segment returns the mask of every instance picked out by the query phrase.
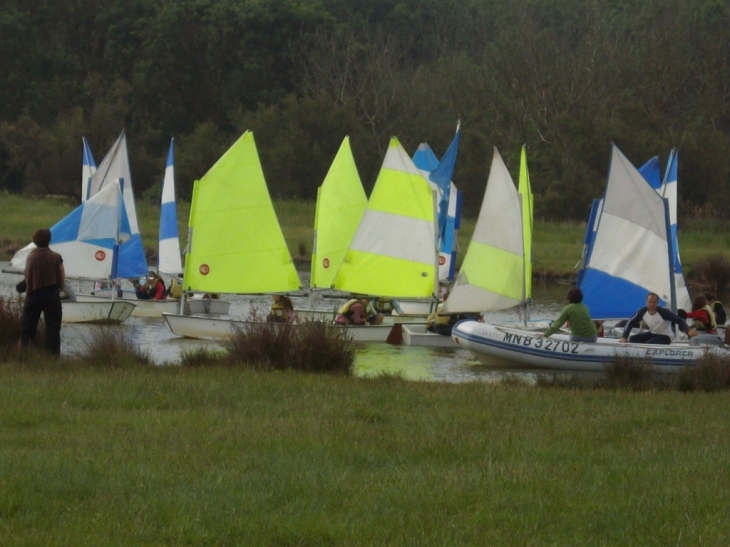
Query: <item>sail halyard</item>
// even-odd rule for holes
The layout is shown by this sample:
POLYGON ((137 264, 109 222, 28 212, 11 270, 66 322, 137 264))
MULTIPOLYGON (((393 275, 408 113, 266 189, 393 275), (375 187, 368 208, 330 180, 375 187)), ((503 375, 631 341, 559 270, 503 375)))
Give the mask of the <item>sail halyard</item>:
POLYGON ((395 136, 390 142, 380 171, 366 208, 343 262, 333 282, 333 287, 339 290, 388 298, 408 298, 431 297, 436 293, 438 278, 437 244, 433 194, 430 186, 420 173, 395 136))
POLYGON ((315 216, 315 228, 311 265, 310 288, 330 288, 347 252, 367 205, 367 200, 350 147, 349 137, 345 137, 318 193, 315 216))
POLYGON ((495 147, 486 189, 479 216, 461 268, 444 308, 444 313, 485 312, 511 308, 523 302, 525 269, 522 209, 519 193, 499 153, 495 147))
POLYGON ((665 213, 662 199, 614 144, 607 185, 595 232, 594 241, 586 269, 579 285, 584 295, 584 301, 594 319, 617 319, 630 317, 644 301, 649 291, 659 294, 661 305, 666 305, 671 299, 669 263, 666 256, 668 235, 665 223, 665 213))
POLYGON ((200 180, 195 182, 189 222, 190 230, 189 250, 185 261, 184 286, 187 291, 209 293, 250 294, 280 293, 299 289, 301 285, 273 207, 261 166, 252 131, 246 131, 200 180))

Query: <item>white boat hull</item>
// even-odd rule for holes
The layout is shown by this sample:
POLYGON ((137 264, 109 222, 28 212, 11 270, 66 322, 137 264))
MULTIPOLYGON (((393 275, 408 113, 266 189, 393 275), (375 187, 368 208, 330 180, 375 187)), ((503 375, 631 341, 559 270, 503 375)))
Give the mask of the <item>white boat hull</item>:
MULTIPOLYGON (((295 309, 296 316, 298 321, 333 321, 337 315, 336 311, 334 312, 330 311, 310 310, 295 309)), ((388 315, 384 315, 382 325, 407 324, 417 324, 421 323, 425 324, 427 317, 426 315, 420 316, 410 316, 388 315)))
POLYGON ((600 338, 597 343, 579 343, 569 341, 569 336, 559 335, 549 338, 524 330, 471 321, 463 321, 453 328, 452 337, 457 347, 469 350, 482 364, 519 366, 566 371, 603 371, 619 357, 647 360, 655 371, 674 372, 695 364, 698 359, 707 352, 730 356, 727 346, 694 346, 687 343, 675 343, 670 345, 620 344, 617 339, 600 338))
POLYGON ((95 302, 82 302, 78 301, 74 302, 68 301, 62 302, 62 321, 68 323, 85 323, 116 324, 125 321, 132 313, 135 307, 135 304, 123 301, 112 301, 107 300, 95 302))
POLYGON ((399 300, 398 303, 403 313, 400 315, 407 316, 428 316, 435 308, 436 304, 429 300, 422 301, 410 300, 399 300))
POLYGON ((416 346, 439 347, 454 347, 455 345, 451 336, 442 335, 431 332, 427 330, 425 325, 407 324, 409 325, 403 325, 402 329, 403 345, 416 346))
MULTIPOLYGON (((124 290, 121 298, 116 298, 115 301, 124 301, 136 304, 131 316, 150 318, 162 317, 162 313, 177 314, 180 309, 180 301, 175 299, 155 300, 149 300, 137 299, 133 292, 124 290)), ((205 314, 220 315, 227 314, 230 306, 230 302, 214 299, 193 299, 185 301, 184 311, 185 315, 196 314, 205 314)), ((111 295, 111 290, 101 290, 89 295, 81 294, 76 295, 76 300, 80 302, 110 301, 111 295)))
MULTIPOLYGON (((189 316, 164 313, 163 317, 172 333, 178 336, 200 339, 213 340, 223 340, 232 336, 236 330, 246 324, 246 320, 220 317, 189 316)), ((383 325, 375 326, 367 325, 365 326, 335 326, 335 328, 347 329, 354 341, 365 342, 386 342, 394 329, 394 325, 383 325)), ((399 340, 391 340, 395 343, 399 343, 399 340)), ((400 332, 393 332, 394 337, 400 332)), ((395 329, 401 329, 398 325, 395 329)))

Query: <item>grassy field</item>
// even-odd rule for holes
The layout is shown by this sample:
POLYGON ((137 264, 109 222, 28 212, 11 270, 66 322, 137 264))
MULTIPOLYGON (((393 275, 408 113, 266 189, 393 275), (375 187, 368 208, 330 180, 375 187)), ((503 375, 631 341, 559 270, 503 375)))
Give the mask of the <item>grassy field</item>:
POLYGON ((236 369, 108 369, 16 366, 0 365, 0 534, 2 546, 195 545, 317 546, 630 545, 726 545, 730 539, 727 460, 730 456, 730 394, 641 393, 537 388, 477 383, 462 385, 408 383, 390 378, 374 380, 281 373, 257 373, 236 369))
MULTIPOLYGON (((0 259, 8 260, 13 251, 26 244, 35 228, 52 225, 73 209, 74 205, 63 200, 45 199, 32 199, 5 193, 0 195, 0 259)), ((533 235, 534 271, 536 276, 569 276, 575 273, 574 267, 580 259, 586 223, 567 222, 563 223, 552 223, 536 221, 533 235)), ((708 219, 687 221, 682 224, 679 234, 682 262, 686 272, 690 270, 694 262, 701 256, 718 252, 726 254, 730 244, 730 223, 708 219)), ((281 201, 275 203, 275 208, 292 255, 297 255, 302 247, 310 254, 312 247, 315 204, 295 201, 281 201)), ((138 217, 145 247, 156 252, 159 215, 159 207, 140 201, 137 205, 138 217)), ((459 264, 466 251, 475 223, 475 219, 463 219, 458 239, 460 247, 459 264)), ((185 245, 189 212, 189 203, 179 203, 178 210, 181 244, 185 245)))

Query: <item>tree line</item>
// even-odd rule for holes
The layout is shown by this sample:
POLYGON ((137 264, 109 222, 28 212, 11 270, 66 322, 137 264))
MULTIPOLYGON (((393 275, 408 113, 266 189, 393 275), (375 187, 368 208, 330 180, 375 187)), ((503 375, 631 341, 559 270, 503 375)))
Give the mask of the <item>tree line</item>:
POLYGON ((81 136, 88 138, 98 163, 123 127, 127 131, 135 191, 151 199, 158 196, 168 141, 175 136, 178 194, 189 199, 193 184, 244 130, 253 129, 272 196, 313 200, 344 135, 349 135, 364 186, 372 187, 390 136, 396 135, 411 153, 426 140, 439 156, 446 150, 460 118, 462 137, 454 180, 464 193, 467 214, 476 214, 484 191, 493 146, 497 147, 516 176, 521 144, 527 144, 537 217, 548 219, 585 219, 591 199, 603 193, 612 141, 638 166, 656 154, 664 163, 671 147, 679 148, 680 215, 725 216, 730 209, 730 6, 729 0, 331 0, 4 0, 0 18, 0 58, 3 66, 0 90, 0 188, 15 192, 80 196, 81 136))

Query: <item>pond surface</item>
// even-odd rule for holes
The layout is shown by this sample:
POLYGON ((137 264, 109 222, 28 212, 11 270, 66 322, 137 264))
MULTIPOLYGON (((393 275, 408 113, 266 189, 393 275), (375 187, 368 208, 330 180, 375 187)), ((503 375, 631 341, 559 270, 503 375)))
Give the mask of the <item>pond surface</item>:
MULTIPOLYGON (((356 354, 355 375, 366 377, 384 374, 395 374, 415 380, 447 382, 494 381, 512 376, 531 381, 536 379, 536 371, 514 370, 502 368, 496 369, 481 364, 473 358, 468 351, 455 349, 400 346, 385 344, 362 344, 356 354)), ((148 353, 155 363, 161 365, 178 363, 182 352, 202 347, 219 348, 216 342, 179 338, 171 333, 162 319, 154 319, 130 317, 124 324, 109 328, 120 329, 133 342, 148 353)), ((536 284, 533 288, 533 298, 531 315, 533 319, 554 319, 565 304, 565 295, 569 287, 565 285, 550 285, 536 284)), ((61 333, 63 355, 72 355, 83 350, 84 344, 96 327, 84 324, 64 324, 61 333)), ((257 297, 225 296, 231 303, 230 313, 234 316, 247 316, 253 308, 263 312, 267 311, 271 302, 270 297, 257 297)), ((311 308, 316 310, 331 311, 345 300, 325 298, 319 294, 309 297, 292 297, 295 308, 311 308)), ((14 274, 0 273, 0 296, 15 296, 14 287, 21 277, 14 274)), ((521 317, 517 309, 486 314, 485 319, 490 322, 520 321, 521 317)), ((91 288, 91 283, 82 281, 80 287, 72 281, 73 286, 87 293, 91 288)), ((299 272, 303 283, 308 283, 308 273, 299 272)), ((0 262, 0 268, 7 268, 7 262, 0 262)), ((124 282, 126 289, 132 285, 124 282)))

